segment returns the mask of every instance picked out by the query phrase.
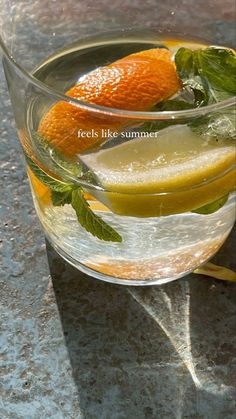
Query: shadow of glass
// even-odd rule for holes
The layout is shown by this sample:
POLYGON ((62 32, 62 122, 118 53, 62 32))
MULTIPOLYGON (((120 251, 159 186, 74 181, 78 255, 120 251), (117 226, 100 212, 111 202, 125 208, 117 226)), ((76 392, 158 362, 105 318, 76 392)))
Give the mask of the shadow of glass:
MULTIPOLYGON (((231 341, 234 335, 233 294, 234 284, 216 282, 196 275, 159 287, 125 287, 108 284, 88 277, 67 264, 51 247, 47 245, 49 262, 52 279, 74 377, 80 400, 80 407, 86 419, 160 418, 189 418, 222 417, 233 418, 235 388, 233 382, 235 375, 233 371, 233 347, 231 341)), ((230 255, 230 239, 221 251, 222 259, 230 255)), ((224 264, 219 253, 216 258, 218 263, 224 264)))
MULTIPOLYGON (((235 360, 236 346, 236 308, 235 304, 236 298, 236 284, 231 282, 223 281, 215 281, 207 277, 197 275, 189 282, 191 299, 190 308, 190 335, 192 359, 195 361, 195 372, 201 384, 201 391, 198 396, 197 404, 202 415, 206 412, 208 412, 209 417, 234 419, 236 410, 236 364, 235 360)), ((225 266, 235 271, 236 267, 235 244, 236 246, 236 225, 227 240, 220 250, 215 256, 212 261, 218 265, 225 266)))

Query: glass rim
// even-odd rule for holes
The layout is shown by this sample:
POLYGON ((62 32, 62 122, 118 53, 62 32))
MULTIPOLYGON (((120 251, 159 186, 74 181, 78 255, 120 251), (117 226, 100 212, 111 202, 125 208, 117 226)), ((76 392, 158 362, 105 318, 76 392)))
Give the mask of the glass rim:
POLYGON ((11 63, 23 76, 27 80, 34 85, 35 85, 41 90, 64 102, 68 102, 76 106, 85 110, 90 111, 109 116, 137 120, 176 120, 200 116, 223 109, 231 105, 236 104, 236 96, 217 102, 213 104, 197 108, 184 110, 174 111, 132 111, 103 106, 94 104, 76 99, 65 94, 49 86, 45 83, 39 80, 32 74, 26 70, 16 61, 14 60, 0 34, 0 46, 2 49, 3 53, 11 63))

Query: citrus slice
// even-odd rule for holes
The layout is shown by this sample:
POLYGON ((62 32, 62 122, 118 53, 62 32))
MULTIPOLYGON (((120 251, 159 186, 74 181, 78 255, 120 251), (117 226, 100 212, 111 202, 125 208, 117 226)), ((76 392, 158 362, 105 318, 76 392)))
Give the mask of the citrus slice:
POLYGON ((50 189, 37 178, 33 172, 28 165, 27 170, 28 174, 32 187, 34 191, 37 196, 38 201, 41 206, 42 210, 45 206, 47 206, 51 204, 51 193, 50 189))
MULTIPOLYGON (((66 95, 85 102, 107 107, 135 111, 148 111, 157 103, 175 94, 181 87, 181 83, 178 77, 172 55, 168 49, 158 48, 143 51, 129 55, 106 66, 98 68, 82 77, 80 82, 67 91, 66 95)), ((92 111, 85 110, 71 103, 61 101, 52 106, 42 119, 37 130, 44 136, 51 145, 59 150, 66 156, 73 156, 103 141, 102 129, 118 130, 122 127, 129 125, 131 121, 126 117, 120 118, 92 111)))
POLYGON ((159 216, 188 211, 198 208, 223 196, 235 187, 235 172, 229 170, 235 161, 235 145, 229 141, 216 142, 212 140, 205 140, 193 133, 189 127, 180 125, 173 127, 169 127, 147 137, 128 141, 120 145, 91 154, 85 155, 81 157, 83 161, 97 177, 99 182, 107 192, 96 191, 96 197, 114 212, 122 215, 139 216, 159 216))

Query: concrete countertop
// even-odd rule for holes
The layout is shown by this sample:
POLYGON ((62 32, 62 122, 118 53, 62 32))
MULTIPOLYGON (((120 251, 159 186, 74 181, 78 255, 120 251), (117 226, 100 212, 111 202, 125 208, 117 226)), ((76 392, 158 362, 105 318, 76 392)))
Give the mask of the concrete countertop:
MULTIPOLYGON (((1 141, 0 148, 2 189, 1 194, 1 226, 0 311, 0 419, 62 419, 66 418, 87 419, 157 419, 188 418, 235 419, 236 381, 236 317, 235 306, 236 284, 217 281, 194 274, 172 283, 159 287, 139 288, 115 286, 87 277, 64 262, 49 245, 45 246, 44 237, 34 210, 25 170, 19 156, 20 149, 15 130, 12 113, 4 77, 1 71, 0 132, 1 141)), ((236 237, 235 229, 214 259, 216 263, 236 269, 236 262, 234 253, 236 237)), ((222 21, 219 25, 219 39, 224 33, 222 21)))

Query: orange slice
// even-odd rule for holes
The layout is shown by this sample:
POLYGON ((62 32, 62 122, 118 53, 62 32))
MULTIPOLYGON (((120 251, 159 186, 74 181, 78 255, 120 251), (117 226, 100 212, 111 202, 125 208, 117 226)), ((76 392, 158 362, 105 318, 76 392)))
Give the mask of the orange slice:
POLYGON ((28 166, 27 169, 28 174, 32 188, 36 195, 40 205, 42 209, 46 206, 48 206, 51 202, 51 193, 49 188, 43 183, 39 180, 28 166))
MULTIPOLYGON (((69 96, 93 104, 119 109, 123 109, 131 111, 148 111, 157 103, 168 98, 177 92, 181 86, 170 51, 162 48, 157 48, 143 51, 129 55, 106 66, 98 68, 84 76, 79 83, 65 93, 69 96)), ((128 119, 101 115, 93 111, 83 110, 79 107, 67 102, 60 101, 51 108, 41 120, 38 130, 52 145, 67 156, 72 156, 89 148, 102 141, 102 129, 119 130, 130 123, 128 119), (81 131, 93 134, 85 136, 77 134, 81 131)))

